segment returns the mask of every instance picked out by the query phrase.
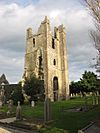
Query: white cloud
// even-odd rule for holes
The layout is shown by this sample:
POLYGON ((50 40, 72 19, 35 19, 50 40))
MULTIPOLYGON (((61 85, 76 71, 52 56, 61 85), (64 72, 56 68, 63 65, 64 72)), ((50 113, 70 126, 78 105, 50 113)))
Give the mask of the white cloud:
POLYGON ((19 5, 15 3, 3 4, 0 5, 0 52, 0 62, 1 60, 0 67, 0 71, 1 75, 3 73, 7 74, 8 79, 12 82, 16 82, 19 81, 23 72, 24 61, 25 47, 25 40, 26 28, 30 27, 30 25, 33 29, 33 32, 36 32, 39 26, 39 25, 46 15, 49 16, 51 22, 52 30, 54 26, 59 25, 63 23, 66 28, 67 34, 67 42, 69 58, 69 74, 70 80, 77 79, 79 79, 80 76, 83 71, 88 68, 88 63, 95 55, 95 50, 93 47, 92 42, 89 37, 89 29, 93 27, 92 19, 91 18, 88 14, 84 7, 82 7, 78 1, 70 0, 71 1, 65 0, 49 0, 51 1, 45 0, 39 0, 39 1, 36 5, 32 4, 25 6, 19 5))

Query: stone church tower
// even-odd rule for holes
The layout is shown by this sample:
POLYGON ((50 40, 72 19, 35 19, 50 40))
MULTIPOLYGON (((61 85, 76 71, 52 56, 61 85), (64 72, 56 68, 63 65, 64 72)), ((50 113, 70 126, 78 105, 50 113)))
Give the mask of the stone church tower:
POLYGON ((64 99, 65 99, 68 97, 69 93, 69 89, 68 72, 67 54, 66 47, 66 34, 65 29, 62 24, 58 27, 55 27, 54 30, 54 36, 52 33, 50 27, 50 23, 47 17, 46 16, 44 20, 41 24, 38 30, 37 34, 33 34, 32 29, 30 28, 27 29, 26 45, 25 64, 24 73, 24 77, 30 78, 31 76, 35 75, 37 78, 45 80, 44 81, 45 91, 45 95, 47 96, 53 101, 64 99))

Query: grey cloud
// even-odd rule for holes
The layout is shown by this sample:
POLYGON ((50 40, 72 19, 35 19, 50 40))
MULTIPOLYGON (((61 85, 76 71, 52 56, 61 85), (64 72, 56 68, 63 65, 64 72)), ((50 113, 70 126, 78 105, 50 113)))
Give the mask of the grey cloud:
POLYGON ((71 1, 65 0, 49 0, 51 1, 45 0, 39 0, 39 2, 35 5, 33 4, 25 6, 20 6, 14 3, 2 5, 1 3, 0 7, 2 10, 2 12, 0 12, 0 43, 0 62, 1 60, 0 66, 1 74, 6 72, 8 79, 12 82, 16 82, 20 80, 23 72, 24 65, 25 43, 26 28, 30 27, 34 28, 33 29, 34 34, 37 30, 41 22, 44 18, 45 15, 48 15, 50 19, 52 27, 51 25, 52 30, 55 25, 63 24, 61 23, 63 23, 66 28, 67 34, 68 59, 69 63, 69 76, 70 80, 78 80, 85 69, 92 70, 89 66, 89 60, 91 60, 96 54, 96 52, 93 46, 92 42, 89 37, 89 31, 93 26, 93 24, 91 18, 88 14, 87 12, 78 0, 69 0, 71 1))
POLYGON ((0 50, 0 71, 1 69, 0 74, 5 73, 8 79, 11 83, 17 82, 21 79, 24 66, 24 57, 23 59, 24 54, 21 53, 20 55, 18 52, 14 52, 9 50, 5 50, 4 49, 0 50))

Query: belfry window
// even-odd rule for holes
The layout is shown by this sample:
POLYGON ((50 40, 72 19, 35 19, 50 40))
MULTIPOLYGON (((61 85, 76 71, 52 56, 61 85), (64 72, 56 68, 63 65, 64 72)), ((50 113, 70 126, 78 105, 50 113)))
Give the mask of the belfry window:
POLYGON ((53 63, 55 66, 56 64, 56 60, 54 58, 53 63))
POLYGON ((33 47, 35 47, 35 38, 33 38, 33 47))
POLYGON ((39 67, 43 66, 42 65, 42 56, 39 56, 39 67))
POLYGON ((55 49, 55 45, 54 38, 52 38, 52 48, 55 49))
POLYGON ((55 31, 54 36, 54 38, 57 38, 57 35, 55 31))

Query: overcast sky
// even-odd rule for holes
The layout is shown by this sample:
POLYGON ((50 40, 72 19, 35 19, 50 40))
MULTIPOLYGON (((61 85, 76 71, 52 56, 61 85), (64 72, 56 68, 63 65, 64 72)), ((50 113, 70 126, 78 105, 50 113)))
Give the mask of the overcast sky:
POLYGON ((83 0, 0 0, 0 76, 3 72, 7 77, 7 78, 10 83, 16 83, 20 81, 22 77, 24 69, 24 65, 25 45, 25 40, 26 30, 28 27, 32 27, 35 34, 40 24, 43 20, 45 16, 48 16, 50 20, 52 29, 54 28, 52 27, 62 24, 66 27, 67 37, 68 58, 69 70, 69 77, 70 81, 74 80, 78 80, 84 72, 84 70, 89 70, 94 71, 94 69, 90 68, 90 64, 92 63, 92 58, 96 56, 96 51, 93 45, 93 43, 91 39, 90 40, 89 30, 94 27, 92 19, 88 12, 88 10, 83 6, 82 1, 83 0))

